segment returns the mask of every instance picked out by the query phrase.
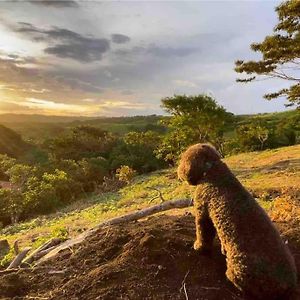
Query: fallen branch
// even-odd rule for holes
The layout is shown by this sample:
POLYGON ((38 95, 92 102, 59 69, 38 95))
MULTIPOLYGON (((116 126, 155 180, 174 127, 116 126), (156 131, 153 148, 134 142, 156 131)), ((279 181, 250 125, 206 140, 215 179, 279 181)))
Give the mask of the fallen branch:
POLYGON ((190 271, 188 271, 185 275, 183 281, 182 280, 182 285, 180 291, 181 293, 183 288, 186 300, 190 300, 189 299, 187 292, 186 286, 186 282, 185 282, 188 275, 190 271))
POLYGON ((157 191, 158 193, 158 195, 151 199, 149 202, 151 202, 155 199, 159 197, 161 199, 161 203, 165 202, 165 200, 162 193, 159 189, 152 187, 147 187, 147 189, 157 191))
POLYGON ((62 272, 66 273, 68 271, 67 269, 61 270, 57 270, 52 268, 52 266, 39 266, 37 267, 32 267, 18 268, 10 269, 0 270, 0 276, 3 275, 10 274, 16 272, 29 272, 33 273, 40 272, 40 271, 44 273, 46 272, 49 274, 62 274, 62 272))
POLYGON ((39 259, 48 253, 52 250, 57 246, 63 242, 64 241, 60 238, 52 238, 38 248, 29 255, 23 262, 23 264, 31 264, 35 261, 39 259))
POLYGON ((2 270, 0 271, 0 275, 14 273, 12 272, 17 272, 21 269, 17 268, 13 268, 15 269, 8 269, 2 270))
POLYGON ((26 248, 20 252, 10 264, 7 268, 7 270, 14 269, 18 268, 20 264, 21 264, 23 260, 26 256, 27 254, 31 249, 32 248, 28 247, 26 248))
POLYGON ((177 208, 183 208, 188 207, 193 205, 193 199, 182 199, 176 200, 168 201, 137 211, 118 217, 110 219, 101 223, 95 227, 81 234, 75 238, 64 242, 51 251, 40 259, 37 263, 41 263, 57 255, 61 251, 69 248, 84 241, 88 237, 94 233, 94 232, 103 227, 139 220, 140 219, 164 211, 177 208))
POLYGON ((95 229, 98 229, 105 226, 114 225, 131 221, 134 221, 160 212, 176 208, 183 208, 187 207, 192 206, 193 203, 191 199, 179 199, 181 200, 177 200, 167 201, 163 203, 156 205, 131 213, 105 221, 102 223, 96 226, 95 229))

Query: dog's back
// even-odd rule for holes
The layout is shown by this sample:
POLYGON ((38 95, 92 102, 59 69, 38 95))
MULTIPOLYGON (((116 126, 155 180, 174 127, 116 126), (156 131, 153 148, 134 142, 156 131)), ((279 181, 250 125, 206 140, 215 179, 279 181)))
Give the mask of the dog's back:
POLYGON ((199 197, 206 199, 209 214, 221 243, 222 251, 226 256, 227 266, 227 270, 226 274, 229 280, 233 282, 238 288, 251 294, 257 298, 266 299, 277 299, 277 297, 282 296, 295 287, 297 281, 295 264, 292 256, 288 248, 283 242, 278 232, 265 212, 235 178, 232 178, 230 185, 219 185, 208 183, 200 184, 197 188, 194 201, 199 197))
POLYGON ((239 289, 260 299, 280 299, 296 286, 297 279, 295 263, 289 250, 282 240, 278 232, 265 212, 245 188, 241 184, 229 169, 226 164, 221 161, 220 157, 212 146, 205 144, 197 144, 190 147, 182 156, 178 171, 179 178, 186 180, 193 185, 197 185, 194 200, 196 219, 196 233, 200 239, 200 246, 207 250, 209 245, 203 245, 204 242, 212 241, 213 237, 209 237, 207 233, 202 236, 201 231, 213 226, 220 240, 222 251, 226 256, 227 266, 227 276, 239 289))

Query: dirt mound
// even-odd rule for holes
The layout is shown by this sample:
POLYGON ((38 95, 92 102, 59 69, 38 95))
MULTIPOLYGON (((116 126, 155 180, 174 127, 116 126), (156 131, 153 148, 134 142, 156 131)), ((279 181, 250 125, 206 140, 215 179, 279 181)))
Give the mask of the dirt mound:
MULTIPOLYGON (((226 265, 225 260, 220 251, 220 247, 216 241, 213 253, 210 257, 199 255, 192 248, 194 237, 194 218, 190 215, 175 216, 159 215, 142 221, 112 226, 98 231, 82 243, 63 251, 59 255, 35 269, 29 270, 21 270, 16 273, 0 275, 0 299, 85 299, 190 299, 227 300, 245 299, 225 277, 226 265)), ((294 253, 299 252, 300 248, 295 244, 291 244, 291 248, 294 253)))

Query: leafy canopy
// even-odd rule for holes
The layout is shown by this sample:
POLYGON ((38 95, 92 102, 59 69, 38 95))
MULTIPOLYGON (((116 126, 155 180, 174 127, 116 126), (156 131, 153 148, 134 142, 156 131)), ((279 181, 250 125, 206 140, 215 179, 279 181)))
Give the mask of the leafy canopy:
POLYGON ((289 88, 285 88, 273 93, 267 94, 264 97, 269 100, 282 96, 286 96, 289 103, 287 106, 297 105, 299 108, 300 102, 300 78, 299 74, 300 66, 300 0, 290 0, 284 2, 276 8, 279 20, 279 22, 275 28, 272 35, 266 37, 262 43, 253 43, 251 46, 251 50, 262 53, 262 59, 258 61, 249 60, 251 61, 238 60, 235 62, 236 66, 235 71, 239 73, 243 73, 254 76, 242 79, 237 79, 238 82, 250 82, 256 79, 257 74, 271 78, 277 78, 293 82, 293 83, 289 88))
POLYGON ((208 95, 202 94, 193 96, 181 95, 176 95, 162 99, 162 108, 173 116, 172 117, 164 121, 169 130, 167 134, 164 137, 159 148, 156 152, 157 157, 162 158, 166 161, 171 164, 175 163, 180 153, 188 146, 195 143, 204 142, 211 142, 218 148, 219 141, 223 135, 224 126, 227 120, 231 119, 232 114, 228 113, 224 108, 217 103, 215 99, 208 95))
POLYGON ((217 103, 210 95, 200 94, 195 96, 179 95, 175 95, 172 97, 167 97, 162 99, 162 108, 173 116, 169 121, 169 127, 177 128, 186 126, 194 130, 197 134, 199 138, 199 142, 207 141, 209 136, 214 134, 223 127, 226 120, 229 115, 224 108, 217 103))

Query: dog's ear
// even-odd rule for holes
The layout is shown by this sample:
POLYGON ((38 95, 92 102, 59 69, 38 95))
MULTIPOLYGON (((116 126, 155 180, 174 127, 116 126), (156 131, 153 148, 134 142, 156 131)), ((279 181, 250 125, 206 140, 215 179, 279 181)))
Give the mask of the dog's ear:
POLYGON ((178 175, 179 179, 186 181, 192 185, 197 185, 204 175, 212 166, 214 162, 220 160, 221 156, 216 150, 215 148, 208 144, 197 144, 190 147, 182 154, 180 162, 178 169, 178 175))

